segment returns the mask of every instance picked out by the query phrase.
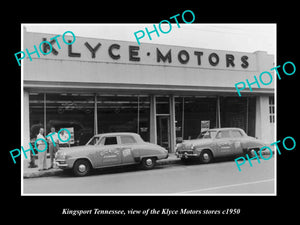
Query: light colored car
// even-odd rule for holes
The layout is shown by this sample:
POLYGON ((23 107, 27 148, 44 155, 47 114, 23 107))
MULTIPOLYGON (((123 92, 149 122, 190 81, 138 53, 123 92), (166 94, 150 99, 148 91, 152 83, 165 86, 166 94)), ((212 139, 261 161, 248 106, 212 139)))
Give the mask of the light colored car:
POLYGON ((56 154, 55 160, 58 167, 62 169, 72 169, 76 176, 86 176, 92 169, 134 164, 140 164, 145 169, 151 169, 155 166, 156 160, 164 159, 168 157, 168 151, 160 146, 143 141, 139 134, 133 133, 108 133, 95 135, 88 141, 86 145, 60 149, 56 154))
POLYGON ((253 151, 259 151, 261 147, 266 146, 266 144, 259 140, 253 137, 248 136, 242 129, 238 128, 218 128, 214 129, 210 129, 200 134, 197 139, 191 140, 185 140, 181 143, 176 145, 176 155, 184 161, 188 159, 194 158, 198 158, 201 162, 206 163, 210 163, 214 159, 220 157, 224 157, 239 156, 247 154, 253 155, 253 151))

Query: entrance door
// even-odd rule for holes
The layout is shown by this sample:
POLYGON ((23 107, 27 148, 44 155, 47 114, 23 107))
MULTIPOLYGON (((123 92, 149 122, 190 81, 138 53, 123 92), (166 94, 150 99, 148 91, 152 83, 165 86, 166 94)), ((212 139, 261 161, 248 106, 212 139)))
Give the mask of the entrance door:
POLYGON ((165 148, 169 151, 170 151, 170 117, 168 116, 157 116, 157 144, 165 148))

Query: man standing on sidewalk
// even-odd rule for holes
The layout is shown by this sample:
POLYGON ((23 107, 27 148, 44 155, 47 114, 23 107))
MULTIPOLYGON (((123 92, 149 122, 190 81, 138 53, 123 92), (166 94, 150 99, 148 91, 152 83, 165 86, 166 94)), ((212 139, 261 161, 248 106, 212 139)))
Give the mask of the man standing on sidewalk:
POLYGON ((39 140, 37 143, 37 147, 39 150, 38 156, 39 164, 39 171, 43 170, 47 170, 47 165, 46 161, 47 155, 47 148, 46 144, 47 144, 45 137, 43 136, 44 132, 44 129, 42 128, 40 128, 39 133, 37 136, 37 140, 39 139, 43 139, 46 141, 39 140))
POLYGON ((59 148, 59 142, 58 135, 55 131, 55 128, 53 127, 51 127, 51 132, 47 135, 48 137, 47 136, 47 141, 49 145, 50 161, 50 165, 49 169, 53 168, 53 165, 55 154, 58 150, 59 148), (51 140, 51 138, 52 137, 53 140, 51 140), (51 137, 49 136, 51 135, 51 137))

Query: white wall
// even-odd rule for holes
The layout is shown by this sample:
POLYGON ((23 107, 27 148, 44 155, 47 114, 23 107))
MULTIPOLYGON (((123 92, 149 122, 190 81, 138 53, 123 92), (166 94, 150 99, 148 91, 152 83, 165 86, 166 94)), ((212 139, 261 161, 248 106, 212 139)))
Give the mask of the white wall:
POLYGON ((254 135, 263 141, 267 144, 273 143, 275 140, 275 136, 274 132, 275 127, 275 123, 270 123, 269 104, 269 96, 259 96, 257 97, 256 106, 256 132, 255 130, 256 135, 254 135))

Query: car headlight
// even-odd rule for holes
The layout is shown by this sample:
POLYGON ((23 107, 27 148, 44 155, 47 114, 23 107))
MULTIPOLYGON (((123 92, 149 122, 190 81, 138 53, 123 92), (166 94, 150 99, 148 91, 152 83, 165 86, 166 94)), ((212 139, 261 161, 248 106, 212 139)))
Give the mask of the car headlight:
POLYGON ((55 158, 58 159, 64 159, 62 160, 66 159, 67 156, 65 152, 59 152, 59 151, 55 154, 55 158))

